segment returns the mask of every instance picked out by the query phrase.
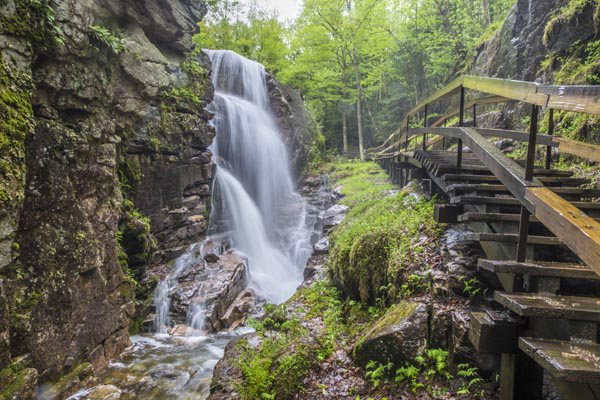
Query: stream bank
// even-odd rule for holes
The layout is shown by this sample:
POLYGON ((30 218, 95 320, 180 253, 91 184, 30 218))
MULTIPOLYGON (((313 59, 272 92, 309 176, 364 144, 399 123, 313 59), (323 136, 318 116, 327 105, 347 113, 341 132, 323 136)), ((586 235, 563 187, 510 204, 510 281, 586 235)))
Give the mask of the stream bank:
POLYGON ((279 306, 268 306, 263 317, 249 322, 256 330, 236 338, 227 345, 224 356, 216 366, 209 400, 266 398, 289 399, 358 399, 493 398, 494 384, 481 378, 493 374, 494 365, 487 371, 478 371, 468 337, 468 307, 476 295, 468 285, 476 285, 473 277, 477 252, 463 237, 467 231, 460 227, 448 229, 433 222, 433 202, 416 184, 399 191, 389 183, 384 172, 376 164, 343 162, 325 167, 334 190, 331 198, 340 201, 326 212, 336 224, 328 230, 329 250, 324 244, 320 253, 310 258, 305 281, 293 297, 279 306))

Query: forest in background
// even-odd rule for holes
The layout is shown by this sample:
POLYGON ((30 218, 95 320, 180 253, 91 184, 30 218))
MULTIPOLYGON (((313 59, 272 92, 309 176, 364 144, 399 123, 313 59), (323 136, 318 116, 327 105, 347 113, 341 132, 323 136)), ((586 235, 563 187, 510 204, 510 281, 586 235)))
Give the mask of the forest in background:
POLYGON ((451 2, 444 0, 305 0, 298 20, 281 22, 276 13, 260 6, 256 1, 249 5, 233 0, 213 0, 209 5, 209 15, 200 24, 200 33, 194 38, 197 46, 210 49, 229 49, 265 65, 271 73, 300 92, 322 128, 328 147, 344 152, 380 143, 395 130, 402 117, 421 98, 468 70, 477 48, 498 30, 515 0, 464 0, 451 2))

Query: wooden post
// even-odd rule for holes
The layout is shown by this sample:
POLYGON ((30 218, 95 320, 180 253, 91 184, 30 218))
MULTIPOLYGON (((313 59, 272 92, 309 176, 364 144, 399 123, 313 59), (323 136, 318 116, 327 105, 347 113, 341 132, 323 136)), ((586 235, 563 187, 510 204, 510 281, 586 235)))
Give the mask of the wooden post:
MULTIPOLYGON (((461 86, 460 97, 460 102, 459 123, 459 127, 464 127, 464 114, 465 94, 465 90, 463 86, 461 86)), ((462 165, 462 148, 463 146, 462 139, 458 139, 457 156, 457 162, 456 173, 459 174, 461 173, 462 165)))
MULTIPOLYGON (((442 151, 444 151, 446 147, 446 138, 444 135, 442 138, 442 151)), ((443 125, 444 129, 445 128, 447 124, 447 120, 444 120, 443 125)))
MULTIPOLYGON (((550 108, 549 112, 548 131, 547 135, 553 135, 554 133, 554 110, 550 108)), ((545 169, 549 170, 550 168, 551 170, 552 156, 552 147, 547 145, 546 150, 545 169)))
MULTIPOLYGON (((516 260, 518 262, 524 262, 526 255, 528 234, 529 228, 530 214, 526 207, 522 206, 521 209, 519 229, 519 235, 517 247, 516 260)), ((522 291, 522 277, 517 276, 515 279, 515 283, 513 291, 522 291), (518 280, 521 283, 517 283, 518 280)))
MULTIPOLYGON (((428 116, 428 106, 426 103, 424 113, 424 128, 427 128, 428 124, 427 122, 428 116)), ((423 141, 422 148, 424 152, 427 148, 427 133, 424 133, 423 136, 423 141)))
POLYGON ((532 105, 529 139, 527 153, 527 161, 525 173, 525 181, 532 181, 533 177, 533 173, 535 162, 536 141, 538 126, 538 122, 539 106, 535 105, 532 105))
MULTIPOLYGON (((525 170, 525 181, 532 181, 535 161, 536 140, 538 125, 538 121, 539 107, 536 105, 532 105, 529 139, 527 153, 527 162, 525 170)), ((524 262, 526 256, 527 242, 529 227, 530 212, 528 211, 526 207, 522 206, 521 211, 519 231, 519 237, 517 246, 516 259, 517 262, 524 262)), ((514 279, 518 280, 518 276, 514 279)), ((514 289, 519 290, 519 287, 514 289)))
POLYGON ((477 105, 475 102, 473 105, 473 127, 476 128, 477 126, 477 105))
POLYGON ((405 146, 405 151, 408 151, 409 139, 409 137, 410 115, 407 115, 406 131, 405 146))

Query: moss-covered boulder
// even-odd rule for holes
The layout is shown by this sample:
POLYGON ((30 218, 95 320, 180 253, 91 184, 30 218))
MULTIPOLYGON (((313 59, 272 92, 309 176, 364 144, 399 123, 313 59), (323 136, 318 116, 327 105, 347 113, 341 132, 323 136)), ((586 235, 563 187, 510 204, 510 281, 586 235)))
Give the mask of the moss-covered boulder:
POLYGON ((36 393, 38 375, 37 370, 28 367, 29 357, 23 356, 14 360, 13 363, 0 370, 0 400, 32 400, 37 398, 36 393))
POLYGON ((402 302, 392 307, 362 336, 358 340, 353 349, 353 355, 355 362, 359 365, 364 366, 370 361, 376 361, 380 363, 386 363, 391 362, 397 365, 414 362, 415 358, 424 354, 427 348, 429 310, 425 304, 406 302, 402 302))

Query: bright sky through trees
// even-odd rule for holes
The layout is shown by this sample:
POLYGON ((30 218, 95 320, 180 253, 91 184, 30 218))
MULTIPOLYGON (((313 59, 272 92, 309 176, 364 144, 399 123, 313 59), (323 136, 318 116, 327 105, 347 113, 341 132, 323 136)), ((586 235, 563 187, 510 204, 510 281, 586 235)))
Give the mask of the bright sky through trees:
MULTIPOLYGON (((257 0, 256 3, 260 6, 269 9, 276 10, 279 15, 279 19, 283 21, 287 21, 293 19, 297 17, 300 11, 301 5, 300 7, 301 0, 257 0)), ((249 4, 253 2, 253 0, 241 0, 241 3, 249 4)))

